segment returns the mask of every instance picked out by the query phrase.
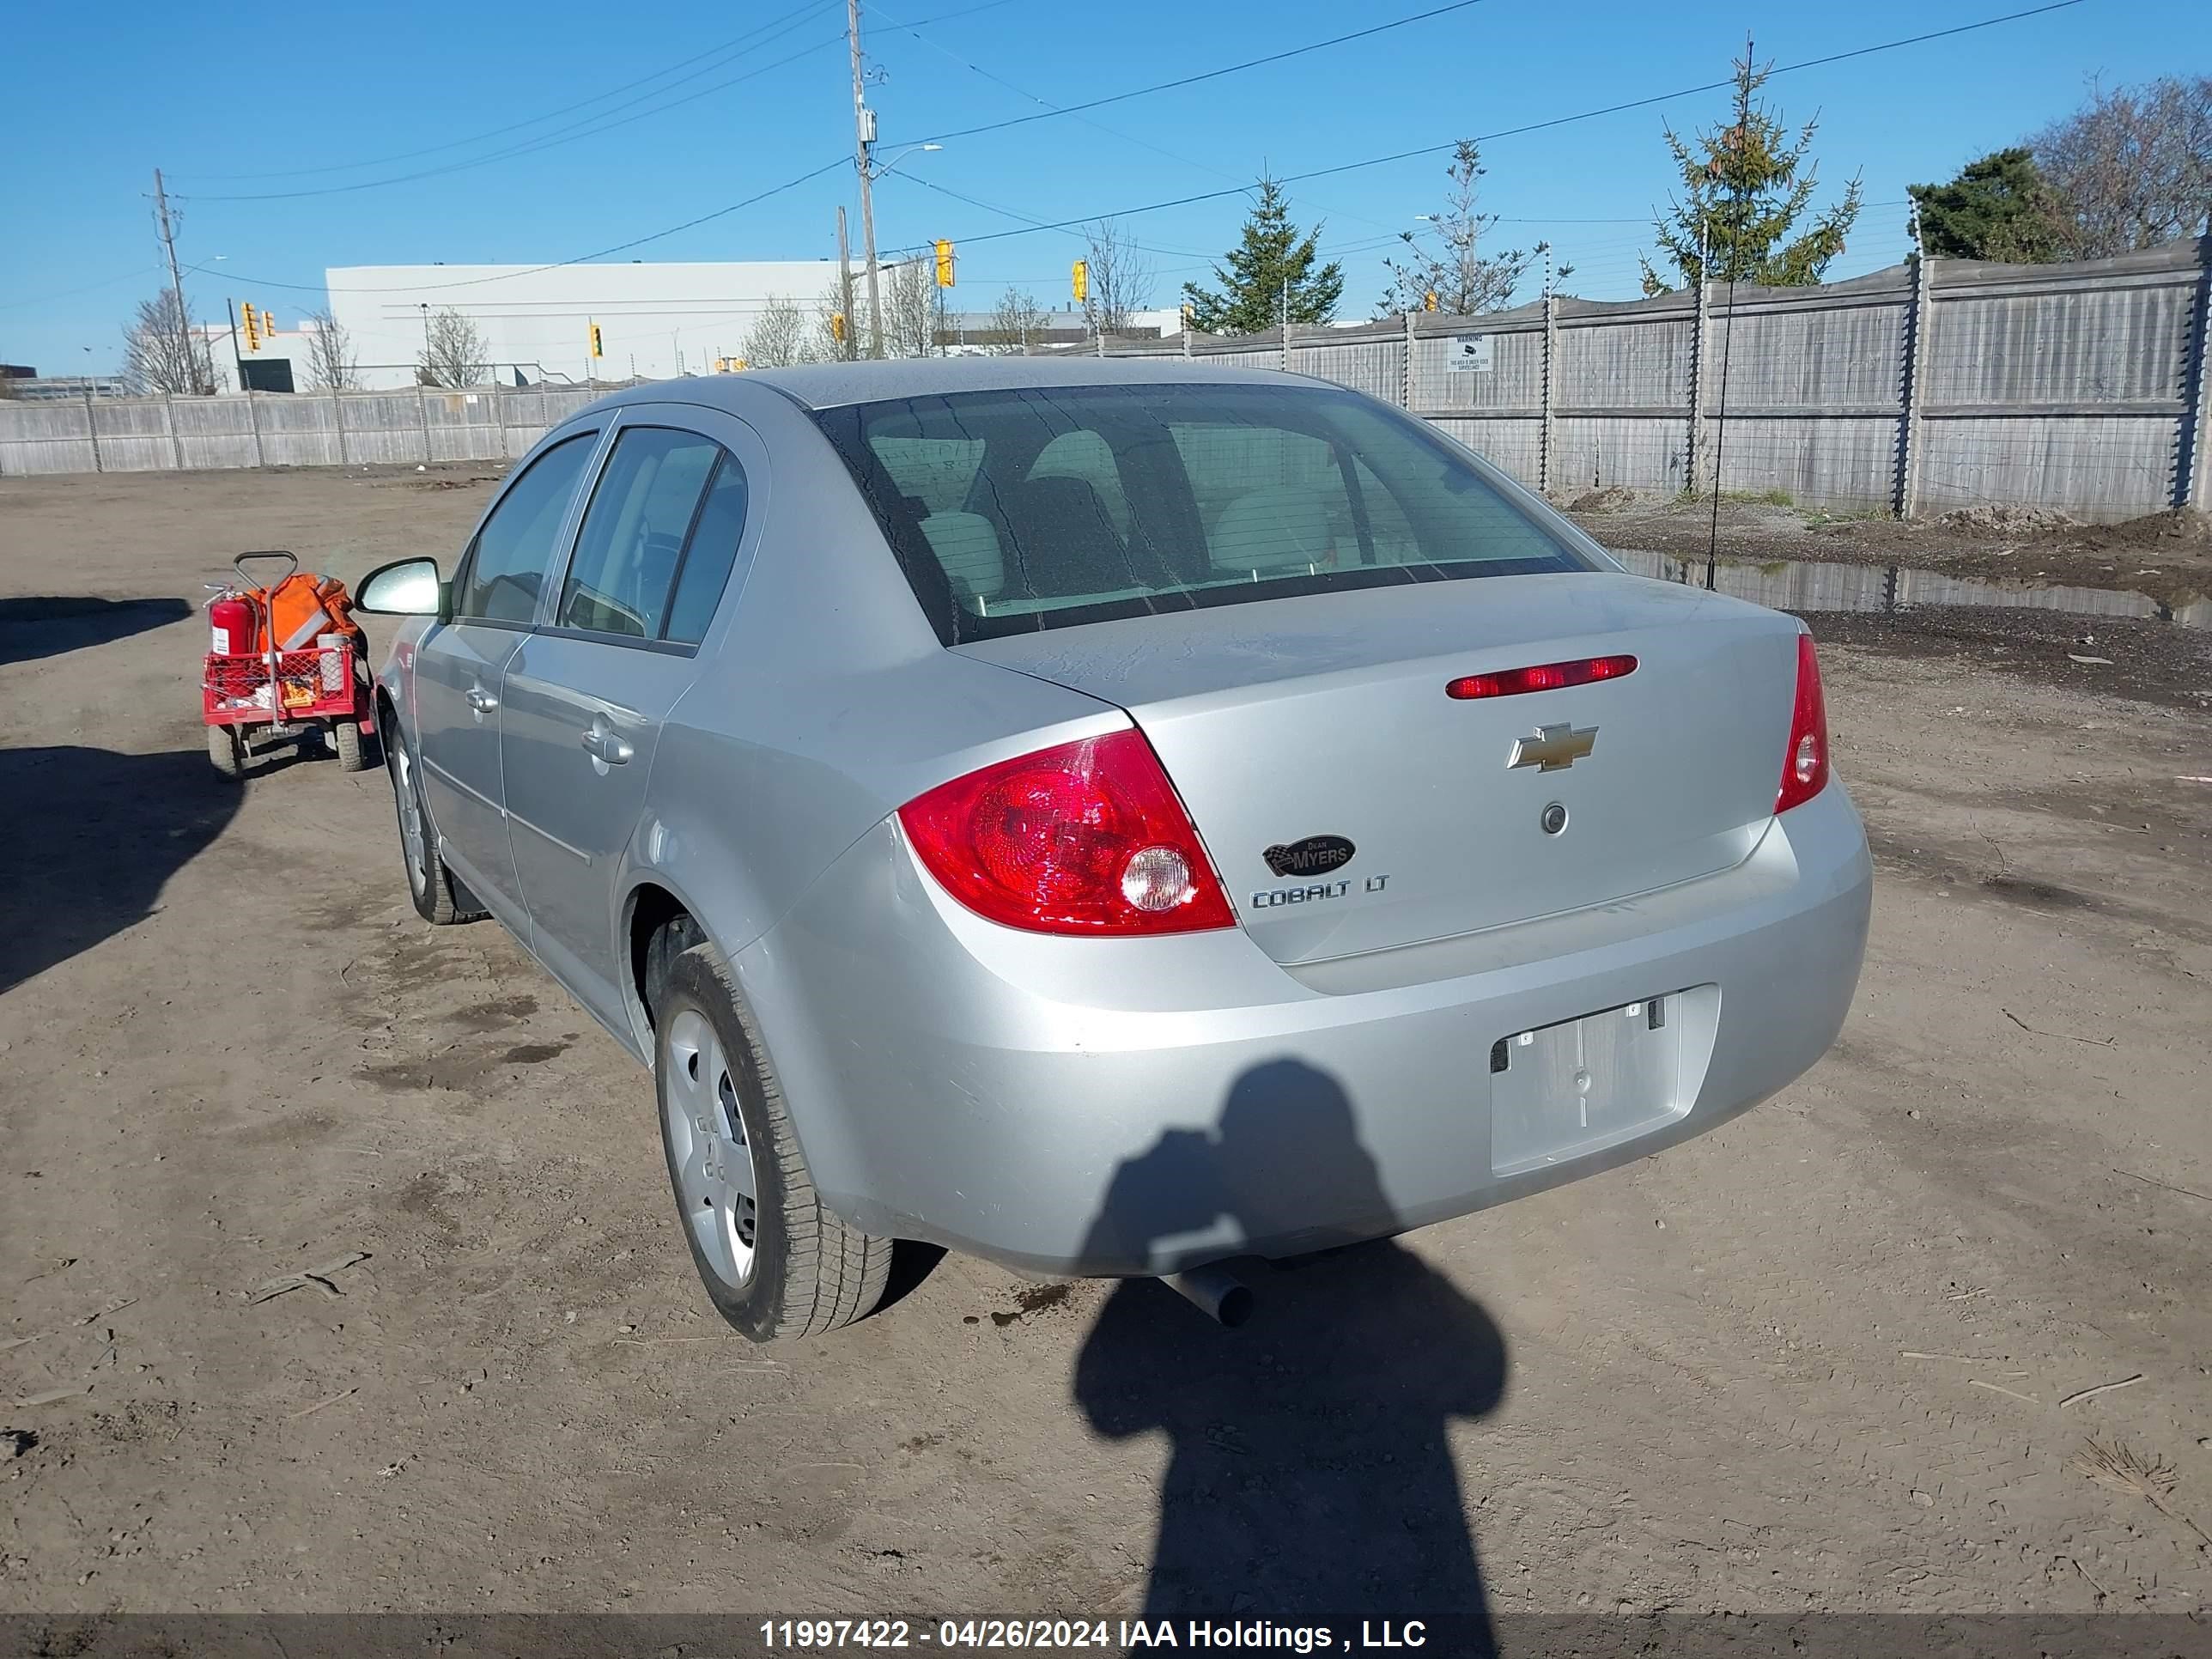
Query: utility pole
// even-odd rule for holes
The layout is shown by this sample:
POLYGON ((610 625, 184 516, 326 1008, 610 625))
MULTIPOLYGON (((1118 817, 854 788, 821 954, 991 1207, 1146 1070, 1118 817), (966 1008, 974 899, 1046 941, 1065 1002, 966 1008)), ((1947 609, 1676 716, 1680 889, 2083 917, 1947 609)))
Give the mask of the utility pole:
POLYGON ((229 320, 229 327, 240 392, 248 390, 239 341, 235 301, 227 297, 226 305, 229 320))
POLYGON ((859 0, 847 0, 848 42, 856 137, 856 164, 860 197, 866 279, 870 307, 871 356, 880 359, 884 349, 872 191, 872 150, 874 141, 874 117, 865 103, 863 61, 860 33, 859 0))
POLYGON ((197 391, 205 393, 213 390, 204 384, 198 371, 200 357, 198 346, 192 338, 190 319, 182 289, 180 270, 174 246, 173 227, 161 169, 154 169, 158 227, 172 280, 172 292, 179 341, 197 391))
POLYGON ((841 204, 836 210, 840 306, 843 319, 842 339, 838 342, 840 355, 848 361, 857 356, 858 334, 854 312, 854 293, 846 211, 841 204))

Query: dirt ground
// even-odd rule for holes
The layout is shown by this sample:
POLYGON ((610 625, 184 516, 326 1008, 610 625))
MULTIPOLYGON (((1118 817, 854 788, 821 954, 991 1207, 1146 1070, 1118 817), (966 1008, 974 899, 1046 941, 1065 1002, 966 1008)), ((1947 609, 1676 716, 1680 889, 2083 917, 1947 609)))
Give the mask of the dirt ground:
POLYGON ((2140 591, 2171 606, 2212 595, 2212 517, 2194 510, 2160 512, 2117 525, 2084 526, 2040 510, 1978 506, 1904 522, 1875 514, 1835 515, 1766 501, 1723 498, 1716 526, 1710 497, 1698 501, 1614 488, 1588 491, 1562 501, 1571 517, 1602 543, 1687 557, 1704 558, 1711 543, 1720 557, 1755 561, 1790 559, 1927 568, 1958 576, 2140 591))
MULTIPOLYGON (((477 474, 324 472, 7 480, 0 496, 0 1613, 375 1610, 1133 1614, 1163 1541, 1215 1561, 1224 1615, 1254 1613, 1248 1575, 1334 1571, 1363 1613, 1411 1618, 1481 1578, 1496 1612, 2200 1611, 2212 1588, 2212 738, 2191 706, 2036 679, 1984 647, 1889 619, 1824 651, 1839 769, 1866 816, 1881 868, 1869 960, 1843 1039, 1807 1079, 1719 1133, 1595 1179, 1273 1278, 1250 1327, 1224 1334, 1157 1285, 1041 1286, 950 1256, 884 1313, 833 1338, 755 1350, 713 1318, 674 1228, 647 1079, 492 924, 434 931, 406 902, 383 775, 303 763, 228 789, 206 764, 196 706, 201 589, 239 549, 283 545, 346 577, 401 554, 452 554, 487 494, 477 474), (2096 1482, 2070 1462, 2091 1439, 2169 1468, 2154 1501, 2096 1482), (1208 1494, 1272 1495, 1279 1525, 1212 1534, 1208 1494), (309 1268, 327 1279, 257 1302, 255 1286, 309 1268)), ((2191 643, 2174 671, 2212 689, 2212 663, 2191 643)))

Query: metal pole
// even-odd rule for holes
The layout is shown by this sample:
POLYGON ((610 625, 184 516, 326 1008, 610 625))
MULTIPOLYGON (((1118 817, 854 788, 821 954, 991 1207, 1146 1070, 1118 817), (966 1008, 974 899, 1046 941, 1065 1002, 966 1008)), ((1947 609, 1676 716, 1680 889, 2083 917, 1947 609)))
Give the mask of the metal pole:
POLYGON ((2207 358, 2212 355, 2212 234, 2198 239, 2200 272, 2195 296, 2189 354, 2185 371, 2185 411, 2179 436, 2172 503, 2177 508, 2191 506, 2194 498, 2205 495, 2204 470, 2205 454, 2204 427, 2207 412, 2207 358))
POLYGON ((345 451, 342 404, 338 390, 334 386, 331 391, 337 460, 337 465, 342 466, 348 464, 345 451))
POLYGON ((172 394, 163 393, 162 403, 167 432, 172 445, 173 470, 184 471, 183 454, 173 410, 172 394))
POLYGON ((840 308, 842 318, 843 338, 839 343, 841 356, 848 361, 856 357, 858 350, 858 331, 854 316, 854 293, 846 210, 841 204, 836 210, 837 242, 839 264, 840 308))
POLYGON ((1540 383, 1541 406, 1538 478, 1538 493, 1547 493, 1554 485, 1556 429, 1554 415, 1557 354, 1557 295, 1552 292, 1548 275, 1543 301, 1542 367, 1540 383))
POLYGON ((185 366, 192 379, 192 389, 204 393, 211 392, 198 373, 199 349, 192 337, 189 316, 182 290, 180 271, 174 247, 173 223, 161 170, 154 169, 158 227, 170 273, 179 340, 185 349, 185 366))
POLYGON ((234 301, 226 297, 226 307, 228 316, 230 335, 240 392, 247 390, 246 378, 244 374, 242 355, 240 346, 234 301))
POLYGON ((418 416, 424 444, 424 461, 426 465, 433 459, 429 424, 428 413, 427 388, 418 384, 418 416))
POLYGON ((871 356, 879 359, 884 355, 872 187, 872 179, 871 115, 865 104, 862 52, 860 35, 859 0, 847 0, 848 31, 856 137, 856 166, 860 197, 866 280, 870 307, 871 356))
POLYGON ((249 387, 244 389, 250 429, 253 442, 254 465, 258 469, 265 465, 264 447, 258 420, 258 411, 252 390, 249 387))
POLYGON ((1723 332, 1723 362, 1718 392, 1718 422, 1715 440, 1711 510, 1705 585, 1710 592, 1716 588, 1717 526, 1721 499, 1722 464, 1728 415, 1727 395, 1734 316, 1735 280, 1733 259, 1728 295, 1729 313, 1723 332))
POLYGON ((82 389, 87 417, 88 436, 90 441, 95 474, 104 472, 104 466, 100 447, 91 382, 88 377, 83 383, 82 389))
POLYGON ((1415 344, 1416 339, 1415 313, 1409 309, 1404 315, 1404 359, 1401 375, 1401 407, 1410 412, 1414 405, 1415 385, 1415 344))
POLYGON ((1705 446, 1705 356, 1710 323, 1708 257, 1705 221, 1701 219, 1690 370, 1690 402, 1687 441, 1687 489, 1693 499, 1698 492, 1703 475, 1703 455, 1705 446))
POLYGON ((1903 404, 1894 511, 1899 520, 1910 519, 1917 510, 1923 375, 1932 293, 1933 264, 1926 252, 1917 213, 1912 223, 1917 254, 1904 345, 1906 353, 1902 392, 1903 404))

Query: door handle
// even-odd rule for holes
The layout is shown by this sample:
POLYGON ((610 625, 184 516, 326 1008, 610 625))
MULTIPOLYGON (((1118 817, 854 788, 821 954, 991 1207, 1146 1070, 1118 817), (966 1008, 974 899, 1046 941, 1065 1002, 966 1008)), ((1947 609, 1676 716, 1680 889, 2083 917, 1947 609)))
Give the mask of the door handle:
POLYGON ((623 765, 632 758, 635 752, 632 744, 607 731, 596 726, 585 728, 581 734, 581 748, 607 765, 623 765))
POLYGON ((472 687, 466 692, 465 699, 472 710, 480 714, 496 709, 499 706, 499 698, 484 691, 479 687, 472 687))

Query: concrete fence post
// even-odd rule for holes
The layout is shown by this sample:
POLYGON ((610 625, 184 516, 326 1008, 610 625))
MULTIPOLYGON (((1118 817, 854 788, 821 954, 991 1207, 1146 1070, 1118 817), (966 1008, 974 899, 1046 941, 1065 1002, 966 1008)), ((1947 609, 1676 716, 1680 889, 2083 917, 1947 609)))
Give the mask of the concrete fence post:
MULTIPOLYGON (((1710 284, 1701 266, 1696 284, 1689 369, 1689 403, 1685 482, 1689 494, 1694 497, 1701 491, 1705 445, 1705 410, 1706 346, 1710 332, 1710 284)), ((1712 488, 1718 489, 1717 476, 1712 488)))
POLYGON ((88 382, 82 387, 83 399, 87 420, 87 435, 90 442, 94 473, 105 472, 97 429, 96 416, 91 387, 88 382))
POLYGON ((2204 427, 2207 412, 2207 358, 2212 355, 2212 234, 2198 240, 2199 271, 2191 316, 2188 349, 2185 357, 2183 392, 2185 410, 2179 430, 2172 504, 2178 508, 2212 501, 2203 474, 2206 463, 2204 427))
POLYGON ((347 464, 345 447, 342 403, 338 389, 333 386, 331 392, 331 399, 333 416, 333 425, 338 465, 342 466, 347 464))
POLYGON ((1541 337, 1540 414, 1537 489, 1540 494, 1547 493, 1554 486, 1556 434, 1554 410, 1557 400, 1555 391, 1558 337, 1556 295, 1547 290, 1543 298, 1543 328, 1541 337))
POLYGON ((171 394, 164 393, 161 403, 167 434, 170 441, 173 460, 173 470, 182 471, 184 467, 182 447, 173 410, 173 401, 171 394))
POLYGON ((253 445, 253 465, 257 469, 265 466, 264 443, 258 419, 258 411, 252 388, 247 387, 244 391, 250 431, 253 445))
POLYGON ((1923 252, 1917 261, 1901 343, 1904 354, 1900 376, 1900 415, 1893 512, 1899 520, 1910 520, 1918 508, 1922 415, 1926 362, 1930 338, 1934 258, 1923 252))

